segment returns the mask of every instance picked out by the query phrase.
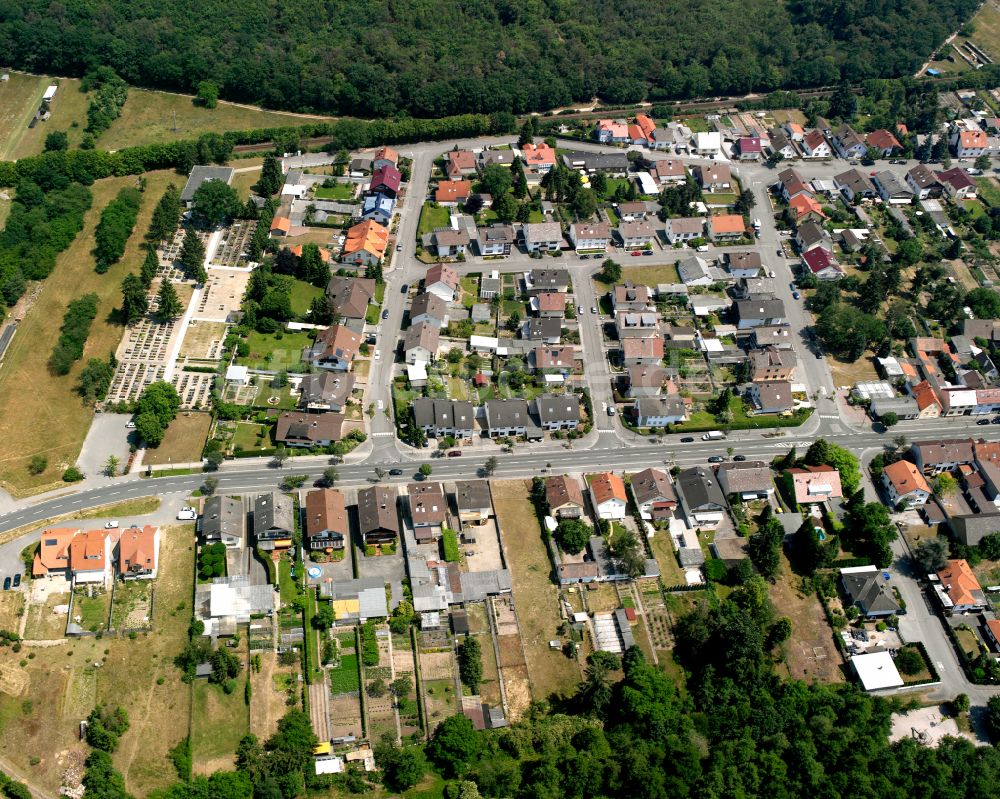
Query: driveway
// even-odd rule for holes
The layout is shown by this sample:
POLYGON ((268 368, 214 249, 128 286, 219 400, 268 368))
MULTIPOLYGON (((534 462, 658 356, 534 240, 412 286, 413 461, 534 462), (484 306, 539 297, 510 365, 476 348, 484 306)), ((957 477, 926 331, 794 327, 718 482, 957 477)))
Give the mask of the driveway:
POLYGON ((136 435, 134 431, 126 427, 127 422, 132 418, 131 414, 100 413, 95 415, 76 464, 88 477, 100 475, 110 455, 118 457, 121 470, 127 464, 129 455, 128 434, 136 435))

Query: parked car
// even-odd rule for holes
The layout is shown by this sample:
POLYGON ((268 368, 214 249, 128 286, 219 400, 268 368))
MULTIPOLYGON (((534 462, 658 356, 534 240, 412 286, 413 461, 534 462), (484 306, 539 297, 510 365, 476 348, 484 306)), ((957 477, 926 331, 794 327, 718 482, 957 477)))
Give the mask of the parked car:
POLYGON ((119 529, 119 520, 113 520, 106 523, 105 526, 106 529, 119 529))
POLYGON ((992 418, 992 424, 1000 424, 1000 416, 999 416, 992 418))
POLYGON ((647 250, 643 251, 643 256, 651 256, 655 253, 651 250, 647 250))
POLYGON ((739 462, 741 462, 746 461, 746 457, 747 456, 738 454, 733 456, 733 460, 739 462))
POLYGON ((401 288, 401 293, 406 294, 409 292, 409 285, 404 283, 401 288))
POLYGON ((402 246, 401 244, 397 244, 396 246, 396 250, 397 252, 401 252, 402 250, 402 246))
POLYGON ((7 576, 4 580, 3 585, 3 590, 10 590, 11 586, 11 577, 7 576))
POLYGON ((21 573, 19 572, 14 575, 13 580, 13 587, 18 588, 21 582, 21 573))
POLYGON ((399 468, 394 468, 389 470, 389 475, 394 476, 399 476, 403 474, 403 470, 399 468))
POLYGON ((615 416, 617 411, 615 406, 610 404, 607 408, 607 415, 610 416, 615 416))
POLYGON ((708 460, 709 463, 720 463, 725 461, 727 459, 723 456, 715 455, 709 457, 708 460))
POLYGON ((386 308, 384 311, 383 309, 381 316, 382 320, 387 320, 389 316, 389 312, 386 308))
POLYGON ((459 457, 463 454, 461 450, 452 450, 447 453, 447 457, 459 457))
POLYGON ((129 420, 126 424, 126 428, 129 429, 134 429, 136 428, 136 424, 134 418, 129 420))
POLYGON ((592 314, 596 314, 597 312, 597 308, 594 306, 592 306, 591 309, 590 308, 592 314))
POLYGON ((681 444, 682 443, 693 443, 695 438, 691 437, 684 437, 680 439, 681 444))
POLYGON ((981 419, 977 420, 976 424, 980 426, 984 425, 988 425, 991 423, 989 419, 982 418, 984 419, 981 419))
POLYGON ((795 300, 799 300, 801 297, 800 293, 797 291, 793 291, 793 295, 792 295, 795 300))
POLYGON ((183 507, 178 512, 176 518, 178 520, 182 520, 189 521, 197 519, 197 513, 192 507, 183 507))
POLYGON ((579 305, 577 311, 578 309, 578 314, 580 315, 584 314, 584 307, 581 305, 579 305))
POLYGON ((374 354, 374 360, 380 360, 380 351, 375 349, 374 354))
POLYGON ((630 253, 632 257, 640 256, 644 253, 640 250, 634 250, 630 253))
POLYGON ((772 279, 776 277, 776 272, 775 274, 774 270, 770 270, 768 274, 769 278, 773 278, 772 279))

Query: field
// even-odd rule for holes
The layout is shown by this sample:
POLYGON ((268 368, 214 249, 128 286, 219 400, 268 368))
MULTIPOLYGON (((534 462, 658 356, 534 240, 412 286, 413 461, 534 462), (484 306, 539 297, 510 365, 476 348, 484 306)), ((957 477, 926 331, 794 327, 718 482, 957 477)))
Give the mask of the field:
POLYGON ((0 593, 0 630, 16 631, 19 627, 20 619, 24 612, 25 600, 25 594, 21 591, 12 591, 0 593))
POLYGON ((159 508, 162 500, 158 497, 147 497, 133 500, 128 500, 116 503, 94 507, 80 513, 73 514, 74 519, 86 519, 116 517, 140 516, 152 513, 159 508))
POLYGON ((45 602, 31 604, 28 608, 24 636, 25 640, 55 640, 63 637, 67 621, 65 608, 57 614, 54 609, 69 603, 69 595, 68 591, 64 593, 50 593, 45 602))
POLYGON ((40 102, 48 82, 43 78, 17 73, 10 73, 9 81, 0 84, 0 159, 9 160, 12 152, 26 131, 29 123, 40 102))
POLYGON ((330 187, 317 186, 314 192, 315 199, 330 200, 348 200, 353 199, 355 186, 350 183, 338 183, 336 186, 330 187))
POLYGON ((354 654, 342 654, 339 667, 329 669, 330 689, 332 694, 337 694, 355 692, 359 690, 358 656, 354 654))
POLYGON ((220 686, 211 684, 203 680, 196 682, 193 689, 192 744, 195 774, 208 774, 219 769, 232 767, 236 747, 241 739, 249 730, 249 711, 245 701, 242 687, 245 677, 245 671, 237 678, 238 688, 227 696, 220 686))
POLYGON ((832 356, 827 358, 835 386, 854 386, 857 382, 875 380, 880 379, 867 353, 863 357, 849 363, 832 356))
POLYGON ((312 302, 315 298, 322 297, 324 293, 323 289, 301 280, 295 280, 293 284, 290 298, 293 312, 298 316, 305 316, 312 302))
POLYGON ((996 207, 1000 207, 1000 184, 995 178, 989 177, 980 177, 975 179, 977 186, 977 192, 980 198, 990 205, 996 207))
POLYGON ((7 352, 0 379, 0 483, 16 494, 27 493, 58 481, 63 466, 75 462, 93 414, 74 391, 78 374, 88 357, 103 357, 117 348, 123 329, 109 320, 120 299, 120 284, 125 274, 137 269, 141 260, 139 246, 154 207, 167 184, 177 178, 172 172, 147 173, 147 187, 136 228, 122 260, 102 276, 93 272, 93 232, 101 211, 122 187, 134 185, 135 178, 112 178, 94 183, 94 207, 86 214, 84 230, 59 258, 54 272, 43 284, 34 307, 24 319, 7 352), (100 305, 82 358, 66 377, 51 376, 45 364, 69 301, 80 294, 81 285, 100 296, 100 305), (46 455, 50 467, 36 477, 27 472, 27 463, 34 454, 46 455))
POLYGON ((106 630, 109 618, 111 601, 111 594, 109 590, 89 590, 85 587, 77 587, 73 592, 72 619, 84 629, 95 633, 106 630))
POLYGON ((669 587, 685 584, 684 572, 678 562, 669 532, 665 531, 658 531, 650 541, 651 548, 659 566, 664 584, 669 587))
POLYGON ((233 439, 232 444, 233 449, 240 447, 242 451, 248 452, 255 450, 272 448, 273 444, 268 434, 269 428, 263 425, 248 423, 238 423, 236 432, 233 439), (258 439, 258 433, 264 433, 263 439, 258 439))
POLYGON ((128 791, 139 797, 177 781, 166 752, 187 734, 191 694, 171 661, 184 644, 190 613, 189 597, 193 570, 190 526, 165 527, 161 540, 161 572, 156 584, 157 597, 153 632, 134 639, 113 637, 80 639, 67 642, 55 650, 42 650, 37 657, 17 666, 24 653, 16 654, 7 649, 0 651, 0 671, 7 677, 18 676, 26 683, 25 693, 33 699, 34 710, 25 714, 21 695, 0 692, 0 745, 13 765, 36 780, 40 786, 55 794, 66 761, 86 748, 78 742, 78 723, 98 701, 127 708, 131 725, 114 755, 115 765, 125 776, 128 791), (38 766, 29 765, 32 758, 39 758, 38 766))
POLYGON ((293 114, 274 112, 222 102, 213 110, 194 105, 191 96, 130 88, 128 99, 123 108, 122 114, 98 140, 97 146, 103 149, 115 150, 132 146, 197 138, 200 134, 209 132, 222 133, 233 130, 242 130, 275 126, 292 126, 309 122, 312 118, 293 114))
POLYGON ((632 281, 637 284, 654 287, 658 284, 665 283, 678 283, 679 281, 676 265, 672 264, 651 266, 622 266, 622 279, 632 281))
POLYGON ((519 611, 518 620, 526 656, 532 696, 536 699, 544 699, 553 694, 565 695, 571 692, 581 677, 577 665, 562 654, 549 648, 548 641, 553 638, 560 623, 557 590, 550 580, 551 566, 529 496, 529 484, 521 481, 495 481, 492 485, 494 503, 501 533, 510 562, 515 606, 519 611))
POLYGON ((146 464, 186 463, 200 460, 202 452, 211 424, 211 416, 206 413, 191 412, 180 414, 168 427, 162 443, 156 448, 147 449, 142 463, 146 464))
MULTIPOLYGON (((88 96, 79 90, 80 80, 61 78, 58 82, 59 89, 50 106, 51 116, 47 121, 38 123, 34 128, 24 130, 19 140, 15 131, 15 144, 10 151, 11 158, 16 159, 41 153, 44 148, 45 137, 53 131, 65 131, 68 135, 70 147, 77 147, 80 143, 86 123, 86 112, 89 101, 88 96)), ((42 88, 50 85, 54 79, 42 78, 42 88)), ((35 109, 29 109, 29 113, 35 109)))
MULTIPOLYGON (((1000 58, 1000 9, 995 2, 985 2, 972 20, 974 27, 973 35, 969 39, 984 50, 995 60, 1000 58)), ((956 37, 956 42, 965 41, 965 37, 956 37)), ((956 63, 966 64, 956 55, 956 63)))

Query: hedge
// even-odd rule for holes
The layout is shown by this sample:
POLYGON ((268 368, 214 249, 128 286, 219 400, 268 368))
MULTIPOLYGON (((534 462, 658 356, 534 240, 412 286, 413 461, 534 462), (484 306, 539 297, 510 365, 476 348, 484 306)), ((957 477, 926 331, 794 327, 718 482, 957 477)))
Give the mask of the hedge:
POLYGON ((90 293, 71 301, 65 313, 60 335, 49 359, 49 368, 55 375, 67 375, 74 362, 82 357, 85 342, 89 334, 92 323, 97 314, 98 306, 98 298, 96 294, 90 293))

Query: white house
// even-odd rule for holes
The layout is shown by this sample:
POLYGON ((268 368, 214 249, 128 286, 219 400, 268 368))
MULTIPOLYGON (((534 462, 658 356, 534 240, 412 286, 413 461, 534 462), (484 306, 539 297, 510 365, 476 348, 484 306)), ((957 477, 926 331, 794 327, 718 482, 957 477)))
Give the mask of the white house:
POLYGON ((704 219, 700 217, 687 217, 685 218, 667 219, 665 223, 665 236, 670 244, 685 243, 704 236, 704 219))
POLYGON ((546 223, 527 223, 523 225, 524 244, 528 252, 551 251, 559 251, 565 242, 559 222, 548 222, 546 223))
POLYGON ((609 472, 595 475, 590 478, 590 494, 593 507, 599 519, 614 520, 625 519, 627 503, 627 497, 623 480, 615 474, 609 472))
POLYGON ((910 462, 903 459, 884 468, 882 478, 883 485, 887 492, 891 505, 896 508, 901 502, 911 507, 923 506, 932 494, 924 475, 910 462))
POLYGON ((610 229, 608 224, 604 222, 596 223, 577 223, 570 226, 569 236, 576 250, 605 250, 609 244, 610 234, 610 229))

